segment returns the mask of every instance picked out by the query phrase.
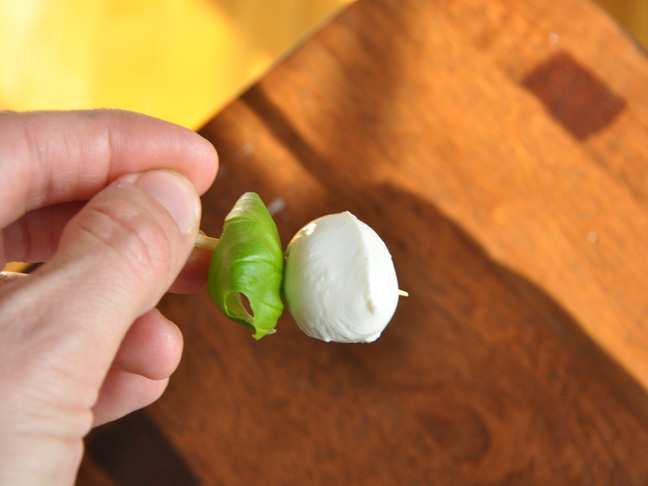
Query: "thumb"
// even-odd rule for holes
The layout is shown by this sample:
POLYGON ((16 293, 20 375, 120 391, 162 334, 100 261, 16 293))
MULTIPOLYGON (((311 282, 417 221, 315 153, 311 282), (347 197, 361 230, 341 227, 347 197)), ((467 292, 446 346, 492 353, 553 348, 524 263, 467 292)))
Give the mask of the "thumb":
POLYGON ((191 252, 200 221, 200 199, 193 185, 178 173, 160 170, 123 176, 95 196, 68 224, 63 232, 56 255, 31 277, 13 288, 11 298, 4 310, 13 309, 21 322, 22 336, 39 336, 38 340, 47 339, 38 349, 51 349, 58 357, 65 356, 68 363, 76 368, 67 371, 79 373, 79 365, 84 366, 85 380, 100 382, 111 363, 122 339, 134 320, 154 307, 175 279, 191 252))

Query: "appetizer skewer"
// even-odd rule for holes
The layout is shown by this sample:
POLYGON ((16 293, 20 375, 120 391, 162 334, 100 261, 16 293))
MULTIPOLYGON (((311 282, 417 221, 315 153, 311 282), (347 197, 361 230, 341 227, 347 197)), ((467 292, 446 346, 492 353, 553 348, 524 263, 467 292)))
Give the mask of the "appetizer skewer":
MULTIPOLYGON (((254 330, 255 340, 273 332, 284 307, 282 297, 300 329, 307 335, 328 342, 371 342, 378 338, 391 319, 396 309, 399 297, 410 295, 398 288, 394 265, 386 245, 370 227, 348 212, 321 217, 305 226, 293 237, 284 254, 275 223, 257 193, 245 193, 226 217, 220 240, 198 233, 195 247, 213 251, 208 278, 209 292, 216 305, 226 317, 254 330)), ((1 272, 0 280, 4 282, 27 275, 13 272, 1 272)))
POLYGON ((393 316, 400 297, 409 294, 399 289, 392 259, 387 247, 374 230, 348 212, 321 217, 305 226, 293 237, 284 254, 275 223, 257 193, 245 193, 226 217, 220 241, 200 234, 195 246, 214 250, 208 280, 209 289, 213 300, 225 316, 255 331, 255 340, 274 332, 277 321, 283 310, 283 299, 300 329, 310 336, 328 342, 372 342, 378 338, 393 316))

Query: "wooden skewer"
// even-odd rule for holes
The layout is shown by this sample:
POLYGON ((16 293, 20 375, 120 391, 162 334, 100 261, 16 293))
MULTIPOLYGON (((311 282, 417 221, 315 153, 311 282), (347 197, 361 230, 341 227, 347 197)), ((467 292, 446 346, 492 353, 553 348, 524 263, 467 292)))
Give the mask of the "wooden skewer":
MULTIPOLYGON (((214 251, 219 241, 219 239, 207 236, 199 233, 196 238, 195 246, 199 248, 207 249, 209 250, 214 251)), ((398 291, 398 295, 404 297, 409 297, 409 292, 399 289, 398 291)))
POLYGON ((214 251, 219 241, 219 239, 207 236, 199 233, 196 238, 195 246, 199 248, 207 249, 213 251, 214 251))
MULTIPOLYGON (((206 249, 214 251, 219 241, 219 239, 207 236, 202 234, 198 234, 195 243, 195 247, 206 249)), ((22 276, 26 276, 26 274, 15 272, 1 272, 0 279, 5 282, 11 278, 16 278, 22 276)), ((409 292, 399 289, 398 292, 399 296, 405 297, 409 297, 409 292)))
POLYGON ((28 277, 28 274, 20 272, 6 271, 8 272, 2 271, 0 271, 0 285, 2 285, 8 283, 13 280, 24 277, 28 277))
MULTIPOLYGON (((206 249, 214 251, 218 243, 219 239, 207 236, 199 233, 196 238, 195 247, 206 249)), ((0 268, 0 285, 7 283, 11 280, 23 277, 27 277, 28 273, 2 271, 2 268, 0 268)))

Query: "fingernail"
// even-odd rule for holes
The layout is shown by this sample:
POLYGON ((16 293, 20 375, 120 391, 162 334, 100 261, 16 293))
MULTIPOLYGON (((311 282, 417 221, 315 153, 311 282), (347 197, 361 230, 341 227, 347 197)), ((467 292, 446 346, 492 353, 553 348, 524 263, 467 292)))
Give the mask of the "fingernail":
POLYGON ((134 184, 154 197, 168 210, 176 222, 181 233, 188 235, 197 232, 200 219, 200 200, 193 185, 185 178, 176 172, 164 170, 156 170, 141 174, 134 184))

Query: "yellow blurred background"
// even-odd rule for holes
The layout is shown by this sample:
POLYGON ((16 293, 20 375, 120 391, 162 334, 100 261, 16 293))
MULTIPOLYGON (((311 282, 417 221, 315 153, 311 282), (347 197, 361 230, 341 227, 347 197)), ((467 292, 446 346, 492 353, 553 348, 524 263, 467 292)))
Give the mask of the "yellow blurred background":
POLYGON ((19 0, 0 0, 0 109, 53 109, 99 107, 117 107, 141 112, 195 128, 258 76, 281 54, 317 23, 349 0, 19 0))
MULTIPOLYGON (((138 111, 196 129, 257 78, 319 23, 353 0, 19 0, 0 0, 0 110, 58 109, 112 107, 138 111)), ((644 46, 648 46, 648 0, 599 0, 644 46)))

